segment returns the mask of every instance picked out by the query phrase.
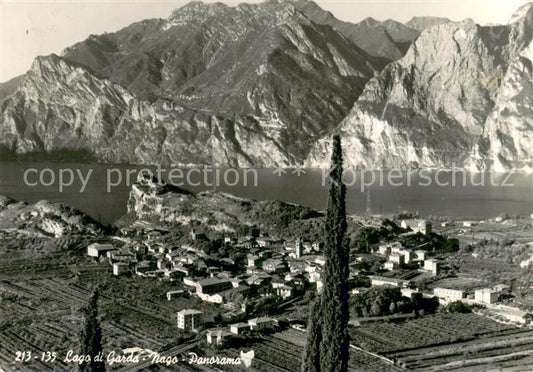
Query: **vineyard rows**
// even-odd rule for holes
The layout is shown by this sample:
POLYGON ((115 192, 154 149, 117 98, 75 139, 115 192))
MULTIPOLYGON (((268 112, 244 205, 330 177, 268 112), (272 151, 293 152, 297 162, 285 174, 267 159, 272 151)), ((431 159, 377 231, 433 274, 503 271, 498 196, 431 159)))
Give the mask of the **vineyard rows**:
POLYGON ((475 314, 438 314, 400 323, 369 323, 352 330, 352 338, 355 343, 372 352, 391 352, 396 350, 420 348, 431 345, 458 342, 476 337, 488 336, 511 331, 517 328, 501 324, 475 314))
POLYGON ((492 337, 478 339, 467 342, 453 344, 430 348, 417 349, 402 353, 391 354, 388 356, 397 359, 399 363, 411 369, 425 369, 434 366, 442 365, 464 359, 468 360, 471 359, 493 357, 529 350, 533 350, 533 331, 522 331, 514 333, 509 333, 492 337))

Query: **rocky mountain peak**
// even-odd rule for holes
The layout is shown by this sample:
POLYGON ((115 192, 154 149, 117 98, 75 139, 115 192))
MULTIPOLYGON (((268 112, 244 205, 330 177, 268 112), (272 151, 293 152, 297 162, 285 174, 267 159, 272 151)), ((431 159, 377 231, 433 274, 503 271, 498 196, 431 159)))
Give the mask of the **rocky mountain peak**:
POLYGON ((238 28, 244 25, 269 24, 277 25, 286 22, 295 16, 301 21, 305 21, 303 14, 299 13, 291 0, 286 1, 269 1, 257 4, 248 4, 244 3, 233 7, 220 3, 215 3, 207 4, 200 1, 191 2, 180 8, 176 9, 168 19, 162 29, 168 29, 175 26, 180 26, 187 25, 198 26, 207 22, 213 22, 217 25, 223 25, 226 27, 238 28))
POLYGON ((449 19, 440 17, 424 17, 416 16, 409 20, 405 25, 420 32, 424 31, 427 28, 446 23, 451 22, 449 19))
POLYGON ((533 2, 529 2, 516 11, 514 15, 511 17, 510 26, 511 29, 509 35, 510 48, 512 51, 512 55, 515 56, 519 54, 521 50, 527 47, 533 38, 533 2))
POLYGON ((188 24, 188 23, 201 21, 208 17, 216 17, 228 12, 229 8, 230 7, 222 3, 215 3, 207 4, 201 1, 192 1, 173 11, 168 20, 180 24, 188 24))
POLYGON ((533 18, 533 2, 527 2, 514 12, 509 21, 509 24, 511 24, 524 21, 529 22, 531 22, 533 18))
POLYGON ((365 25, 372 27, 377 25, 381 23, 381 22, 377 20, 372 17, 368 17, 364 19, 359 23, 365 25))
POLYGON ((39 56, 35 58, 30 68, 29 72, 42 76, 46 74, 47 72, 52 71, 56 71, 69 70, 70 66, 67 65, 64 60, 55 54, 51 54, 47 56, 39 56))

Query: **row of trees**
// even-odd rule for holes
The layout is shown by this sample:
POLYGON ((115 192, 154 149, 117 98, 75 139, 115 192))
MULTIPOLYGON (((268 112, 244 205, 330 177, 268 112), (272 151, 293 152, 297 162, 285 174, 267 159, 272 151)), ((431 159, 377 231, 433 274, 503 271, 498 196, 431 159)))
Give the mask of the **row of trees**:
POLYGON ((371 317, 386 316, 401 313, 414 313, 418 315, 425 315, 435 313, 439 306, 438 298, 425 298, 419 293, 414 293, 410 298, 402 296, 400 288, 372 288, 364 293, 354 296, 350 302, 350 311, 360 317, 371 317))

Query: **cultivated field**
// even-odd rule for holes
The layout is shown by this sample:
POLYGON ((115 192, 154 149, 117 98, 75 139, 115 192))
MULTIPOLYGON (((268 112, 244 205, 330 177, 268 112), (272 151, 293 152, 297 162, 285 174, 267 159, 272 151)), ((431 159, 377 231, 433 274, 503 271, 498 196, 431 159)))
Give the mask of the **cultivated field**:
POLYGON ((441 370, 482 367, 486 368, 491 365, 504 366, 524 366, 530 364, 533 356, 533 331, 527 329, 501 324, 476 314, 450 314, 444 313, 427 316, 399 323, 372 323, 364 324, 358 328, 353 328, 351 332, 352 342, 366 350, 378 353, 395 362, 396 365, 409 369, 420 370, 441 370))
MULTIPOLYGON (((290 329, 285 331, 273 334, 266 337, 261 341, 248 346, 244 350, 254 349, 255 353, 252 365, 253 370, 268 372, 292 372, 301 370, 301 363, 303 350, 305 343, 306 332, 290 329)), ((349 371, 400 371, 402 369, 366 352, 351 348, 350 352, 349 371)), ((239 355, 240 350, 235 349, 224 350, 224 355, 231 356, 239 355)))
MULTIPOLYGON (((176 288, 177 284, 165 283, 155 280, 139 278, 113 277, 108 264, 95 264, 82 258, 74 262, 65 262, 52 255, 28 262, 24 260, 3 261, 0 268, 0 369, 28 371, 59 370, 76 370, 76 364, 62 362, 69 349, 77 353, 79 349, 78 340, 84 321, 81 309, 85 307, 94 287, 100 285, 99 313, 101 317, 105 353, 112 351, 119 353, 123 348, 140 347, 158 351, 172 347, 181 342, 181 334, 176 325, 176 312, 184 308, 198 308, 205 312, 208 320, 218 313, 216 307, 206 305, 195 299, 181 299, 168 302, 165 297, 166 291, 176 288), (30 361, 22 363, 15 360, 17 351, 31 351, 32 357, 30 361), (42 352, 57 352, 58 357, 53 363, 41 361, 42 352)), ((116 364, 113 369, 121 367, 116 364)))

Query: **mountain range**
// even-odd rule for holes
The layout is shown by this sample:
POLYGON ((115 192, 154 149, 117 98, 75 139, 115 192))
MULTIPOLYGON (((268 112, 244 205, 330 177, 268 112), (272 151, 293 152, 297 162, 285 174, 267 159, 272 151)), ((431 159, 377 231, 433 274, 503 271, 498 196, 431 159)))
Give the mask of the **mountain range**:
POLYGON ((3 154, 45 153, 64 150, 90 152, 96 160, 109 163, 170 164, 209 164, 223 166, 327 166, 331 134, 341 133, 347 166, 380 168, 447 167, 452 163, 474 169, 491 166, 498 170, 523 165, 531 156, 531 117, 533 7, 530 2, 517 11, 508 25, 483 27, 470 20, 455 23, 443 18, 417 17, 404 24, 391 20, 381 22, 368 18, 357 24, 341 21, 311 1, 296 0, 232 6, 192 2, 174 11, 167 19, 151 19, 135 23, 117 32, 93 35, 55 55, 37 57, 28 73, 1 85, 0 146, 3 154))

